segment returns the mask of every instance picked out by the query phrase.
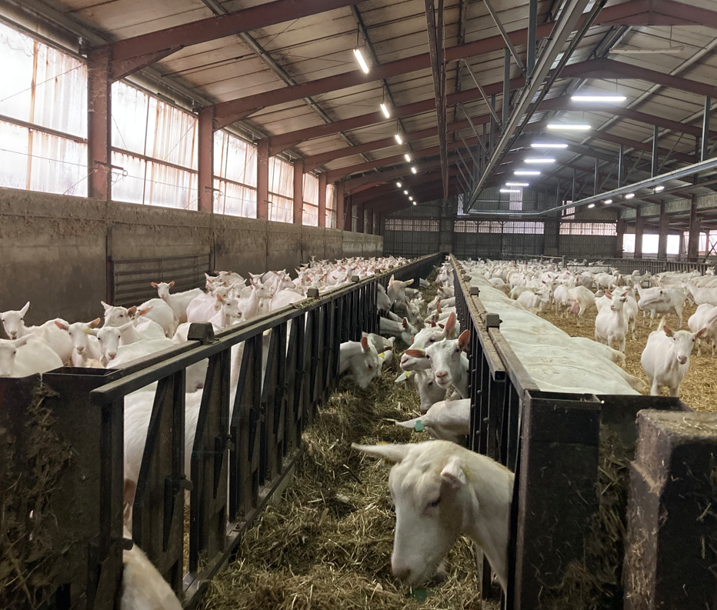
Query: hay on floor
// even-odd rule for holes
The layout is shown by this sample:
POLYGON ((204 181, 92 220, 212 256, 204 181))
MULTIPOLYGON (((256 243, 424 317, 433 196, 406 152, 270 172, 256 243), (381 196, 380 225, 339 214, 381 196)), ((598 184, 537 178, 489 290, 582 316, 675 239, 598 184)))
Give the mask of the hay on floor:
POLYGON ((446 579, 413 591, 395 581, 391 574, 390 562, 395 524, 394 511, 387 484, 390 466, 351 449, 351 443, 416 442, 428 440, 428 435, 397 426, 394 422, 415 417, 419 412, 419 399, 416 390, 394 383, 397 373, 394 363, 366 390, 361 390, 345 380, 320 413, 314 425, 304 433, 305 451, 299 462, 295 477, 281 502, 269 505, 240 544, 236 560, 214 580, 203 607, 209 610, 332 610, 367 609, 375 610, 412 609, 498 609, 497 603, 480 602, 476 565, 472 547, 466 540, 460 541, 449 554, 446 579))

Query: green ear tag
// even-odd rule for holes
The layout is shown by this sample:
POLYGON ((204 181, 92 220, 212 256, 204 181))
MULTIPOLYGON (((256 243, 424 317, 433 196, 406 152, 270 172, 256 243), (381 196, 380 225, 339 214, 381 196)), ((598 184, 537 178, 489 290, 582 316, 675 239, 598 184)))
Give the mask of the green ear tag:
POLYGON ((424 588, 420 588, 413 591, 409 597, 415 599, 418 603, 422 603, 426 602, 429 595, 428 591, 424 588))
POLYGON ((422 421, 420 420, 419 420, 415 422, 414 430, 417 432, 423 431, 425 427, 422 421))

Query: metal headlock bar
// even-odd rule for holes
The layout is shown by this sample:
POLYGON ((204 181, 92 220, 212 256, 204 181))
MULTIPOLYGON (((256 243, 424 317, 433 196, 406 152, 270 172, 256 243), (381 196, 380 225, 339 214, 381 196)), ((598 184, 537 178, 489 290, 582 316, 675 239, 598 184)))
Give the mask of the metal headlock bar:
MULTIPOLYGON (((469 448, 494 459, 515 472, 510 531, 508 589, 504 607, 508 610, 532 610, 543 606, 549 591, 558 589, 571 562, 584 562, 586 541, 599 517, 599 499, 597 493, 601 425, 616 430, 630 452, 634 453, 637 432, 635 422, 637 412, 644 409, 673 410, 691 410, 677 398, 627 395, 603 395, 542 392, 501 333, 499 315, 487 312, 480 299, 480 286, 474 285, 457 259, 451 255, 458 318, 462 329, 470 330, 469 391, 471 402, 469 448)), ((484 597, 492 590, 489 564, 479 555, 480 580, 484 597)))
POLYGON ((46 605, 53 610, 81 606, 88 610, 114 608, 122 573, 122 550, 133 543, 123 539, 124 404, 126 396, 153 383, 157 384, 132 510, 133 537, 177 593, 184 597, 186 609, 196 607, 211 578, 226 564, 247 529, 274 494, 282 490, 300 452, 302 432, 338 383, 340 342, 361 339, 361 331, 378 332, 377 284, 387 285, 392 275, 401 280, 426 277, 443 256, 436 253, 283 309, 214 336, 210 325, 191 325, 188 343, 150 356, 120 370, 62 368, 46 374, 20 379, 0 378, 0 454, 6 466, 2 475, 19 475, 29 467, 22 451, 27 443, 29 408, 36 385, 43 389, 43 406, 50 409, 53 433, 71 450, 70 460, 47 491, 47 504, 58 526, 48 533, 47 547, 63 551, 47 574, 47 590, 55 592, 46 605), (185 472, 185 384, 187 367, 208 360, 189 472, 185 472), (184 507, 189 495, 189 566, 184 563, 184 507), (232 351, 242 350, 232 368, 232 351))

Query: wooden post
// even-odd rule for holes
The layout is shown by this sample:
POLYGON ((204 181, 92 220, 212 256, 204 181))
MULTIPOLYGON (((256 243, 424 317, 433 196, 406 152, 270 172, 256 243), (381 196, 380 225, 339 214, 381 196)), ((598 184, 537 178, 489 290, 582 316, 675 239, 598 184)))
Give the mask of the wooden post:
POLYGON ((303 159, 298 159, 294 162, 293 169, 294 173, 293 188, 293 224, 303 225, 303 186, 304 164, 303 159))
POLYGON ((688 260, 695 263, 698 259, 699 253, 699 240, 700 236, 701 220, 697 213, 697 196, 693 195, 691 200, 690 217, 688 248, 688 260))
POLYGON ((625 610, 654 610, 662 608, 713 608, 717 597, 717 582, 713 569, 717 562, 717 517, 713 509, 717 504, 717 479, 715 459, 717 452, 717 414, 645 410, 638 413, 639 434, 636 458, 631 467, 625 563, 625 610))
POLYGON ((213 166, 214 161, 213 154, 214 144, 213 129, 214 107, 210 106, 201 109, 198 118, 198 211, 212 214, 214 210, 214 189, 213 166))
POLYGON ((644 219, 642 216, 640 207, 636 207, 635 238, 634 259, 641 259, 643 255, 643 243, 644 223, 644 219))
POLYGON ((264 220, 269 220, 269 210, 268 206, 269 200, 268 181, 269 143, 269 139, 262 139, 258 141, 257 158, 257 219, 264 220))
POLYGON ((327 179, 327 174, 324 172, 319 175, 318 212, 318 227, 326 227, 326 201, 327 179))
POLYGON ((336 183, 336 201, 335 224, 335 228, 340 229, 344 228, 344 182, 340 181, 336 183))
POLYGON ((659 228, 658 253, 658 259, 666 259, 667 255, 667 245, 669 230, 669 219, 666 210, 666 204, 662 203, 660 207, 659 228))
POLYGON ((87 55, 88 88, 88 197, 105 201, 111 200, 111 158, 111 81, 110 74, 111 52, 107 47, 102 47, 96 50, 92 48, 87 55))

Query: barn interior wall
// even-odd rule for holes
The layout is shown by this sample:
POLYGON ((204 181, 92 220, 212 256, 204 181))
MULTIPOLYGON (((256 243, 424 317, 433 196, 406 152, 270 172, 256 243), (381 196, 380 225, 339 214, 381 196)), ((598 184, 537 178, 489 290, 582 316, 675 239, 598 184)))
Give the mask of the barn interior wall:
POLYGON ((313 256, 332 259, 344 256, 374 256, 383 254, 382 236, 173 209, 112 202, 10 189, 0 189, 0 311, 20 308, 29 300, 32 304, 26 321, 30 325, 58 316, 72 320, 90 320, 102 314, 100 300, 107 300, 108 257, 123 259, 166 257, 203 254, 212 256, 215 269, 231 269, 244 275, 274 269, 293 269, 313 256))

